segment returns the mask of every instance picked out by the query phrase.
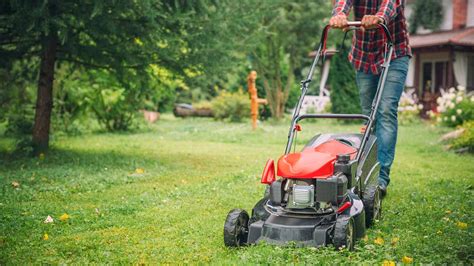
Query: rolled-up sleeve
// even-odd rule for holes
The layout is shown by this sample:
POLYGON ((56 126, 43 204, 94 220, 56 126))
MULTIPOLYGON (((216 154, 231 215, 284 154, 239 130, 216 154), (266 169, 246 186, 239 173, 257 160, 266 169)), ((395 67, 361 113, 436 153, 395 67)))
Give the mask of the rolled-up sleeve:
POLYGON ((342 14, 348 16, 353 3, 353 0, 337 0, 335 3, 332 13, 332 16, 340 15, 342 14))
POLYGON ((376 15, 377 16, 383 18, 385 23, 387 24, 391 22, 397 15, 397 8, 400 4, 400 0, 383 0, 376 15))

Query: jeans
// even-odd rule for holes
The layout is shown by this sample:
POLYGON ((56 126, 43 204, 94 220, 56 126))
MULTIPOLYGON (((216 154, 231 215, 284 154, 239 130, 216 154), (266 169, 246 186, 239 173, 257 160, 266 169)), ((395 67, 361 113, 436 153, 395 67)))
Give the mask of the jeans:
MULTIPOLYGON (((397 111, 400 98, 403 91, 408 70, 409 60, 408 56, 393 59, 389 67, 385 87, 382 94, 380 103, 377 111, 375 125, 375 132, 377 139, 377 152, 378 160, 381 166, 379 177, 379 184, 387 187, 390 182, 390 169, 394 159, 396 142, 397 141, 398 121, 397 111)), ((368 115, 370 114, 372 102, 374 98, 379 80, 382 75, 375 75, 371 73, 365 73, 361 71, 356 71, 356 80, 360 93, 360 100, 363 114, 368 115)))

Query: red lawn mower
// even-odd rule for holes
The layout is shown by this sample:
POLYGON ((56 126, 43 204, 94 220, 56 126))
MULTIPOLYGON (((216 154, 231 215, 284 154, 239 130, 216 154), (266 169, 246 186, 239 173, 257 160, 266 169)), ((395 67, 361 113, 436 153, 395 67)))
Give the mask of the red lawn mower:
MULTIPOLYGON (((235 247, 261 242, 278 245, 293 243, 299 246, 320 246, 333 245, 338 249, 342 248, 353 249, 356 239, 363 237, 366 231, 381 214, 381 192, 378 186, 378 178, 380 167, 377 157, 376 137, 373 131, 376 114, 384 87, 393 51, 393 47, 390 33, 386 25, 380 24, 378 28, 384 32, 387 42, 381 76, 372 105, 370 115, 356 114, 300 114, 300 110, 314 71, 321 57, 325 60, 327 35, 330 27, 325 27, 307 78, 301 82, 301 95, 294 112, 288 137, 285 153, 278 161, 276 172, 273 159, 268 161, 263 172, 261 182, 267 185, 265 196, 253 208, 251 217, 243 209, 232 209, 227 216, 224 227, 224 242, 226 246, 235 247), (298 122, 304 119, 359 119, 367 121, 365 132, 352 134, 338 133, 319 134, 313 137, 300 152, 291 152, 296 133, 302 129, 298 122)), ((349 30, 361 29, 361 22, 349 22, 349 30)))

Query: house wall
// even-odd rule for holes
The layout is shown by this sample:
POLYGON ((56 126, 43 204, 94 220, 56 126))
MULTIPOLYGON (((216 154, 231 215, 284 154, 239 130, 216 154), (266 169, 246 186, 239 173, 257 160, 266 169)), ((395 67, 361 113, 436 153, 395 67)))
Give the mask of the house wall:
POLYGON ((467 21, 466 25, 469 27, 470 27, 474 26, 474 0, 469 0, 468 3, 467 17, 467 21))

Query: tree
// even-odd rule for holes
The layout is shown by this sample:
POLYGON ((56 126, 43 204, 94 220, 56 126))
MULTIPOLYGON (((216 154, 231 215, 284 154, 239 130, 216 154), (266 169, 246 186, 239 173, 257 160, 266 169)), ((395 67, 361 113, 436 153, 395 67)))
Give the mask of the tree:
POLYGON ((205 69, 215 69, 226 64, 233 56, 228 49, 240 32, 244 33, 245 23, 232 24, 235 20, 229 19, 216 24, 216 19, 235 18, 245 11, 246 5, 239 6, 231 1, 222 1, 228 5, 220 4, 220 1, 206 0, 187 1, 177 0, 155 1, 151 0, 129 1, 112 0, 96 1, 52 0, 48 1, 30 0, 14 0, 0 2, 0 47, 1 67, 8 68, 18 59, 39 58, 40 62, 38 71, 36 108, 32 141, 35 154, 47 151, 49 144, 49 135, 53 102, 53 82, 55 78, 55 68, 58 62, 68 62, 73 65, 109 70, 109 74, 118 75, 132 69, 138 75, 148 75, 151 63, 165 68, 170 72, 182 74, 199 72, 205 69))
POLYGON ((442 2, 438 0, 417 0, 414 4, 413 13, 410 18, 410 33, 415 33, 420 25, 427 29, 432 30, 438 30, 442 22, 443 18, 443 9, 442 2))
POLYGON ((258 37, 261 43, 252 54, 253 63, 263 82, 272 115, 278 119, 283 116, 286 102, 289 94, 290 88, 295 85, 295 77, 302 78, 301 69, 305 61, 308 61, 309 53, 318 41, 322 29, 327 20, 323 19, 330 17, 330 1, 320 0, 316 1, 294 0, 289 1, 285 0, 279 0, 268 4, 264 14, 262 23, 263 27, 260 31, 258 37))
POLYGON ((359 91, 356 84, 355 73, 353 67, 347 59, 346 53, 348 49, 341 45, 341 50, 346 52, 335 54, 331 60, 331 70, 329 76, 329 82, 331 90, 330 99, 331 97, 331 107, 333 113, 345 113, 352 114, 361 112, 359 97, 359 91))

